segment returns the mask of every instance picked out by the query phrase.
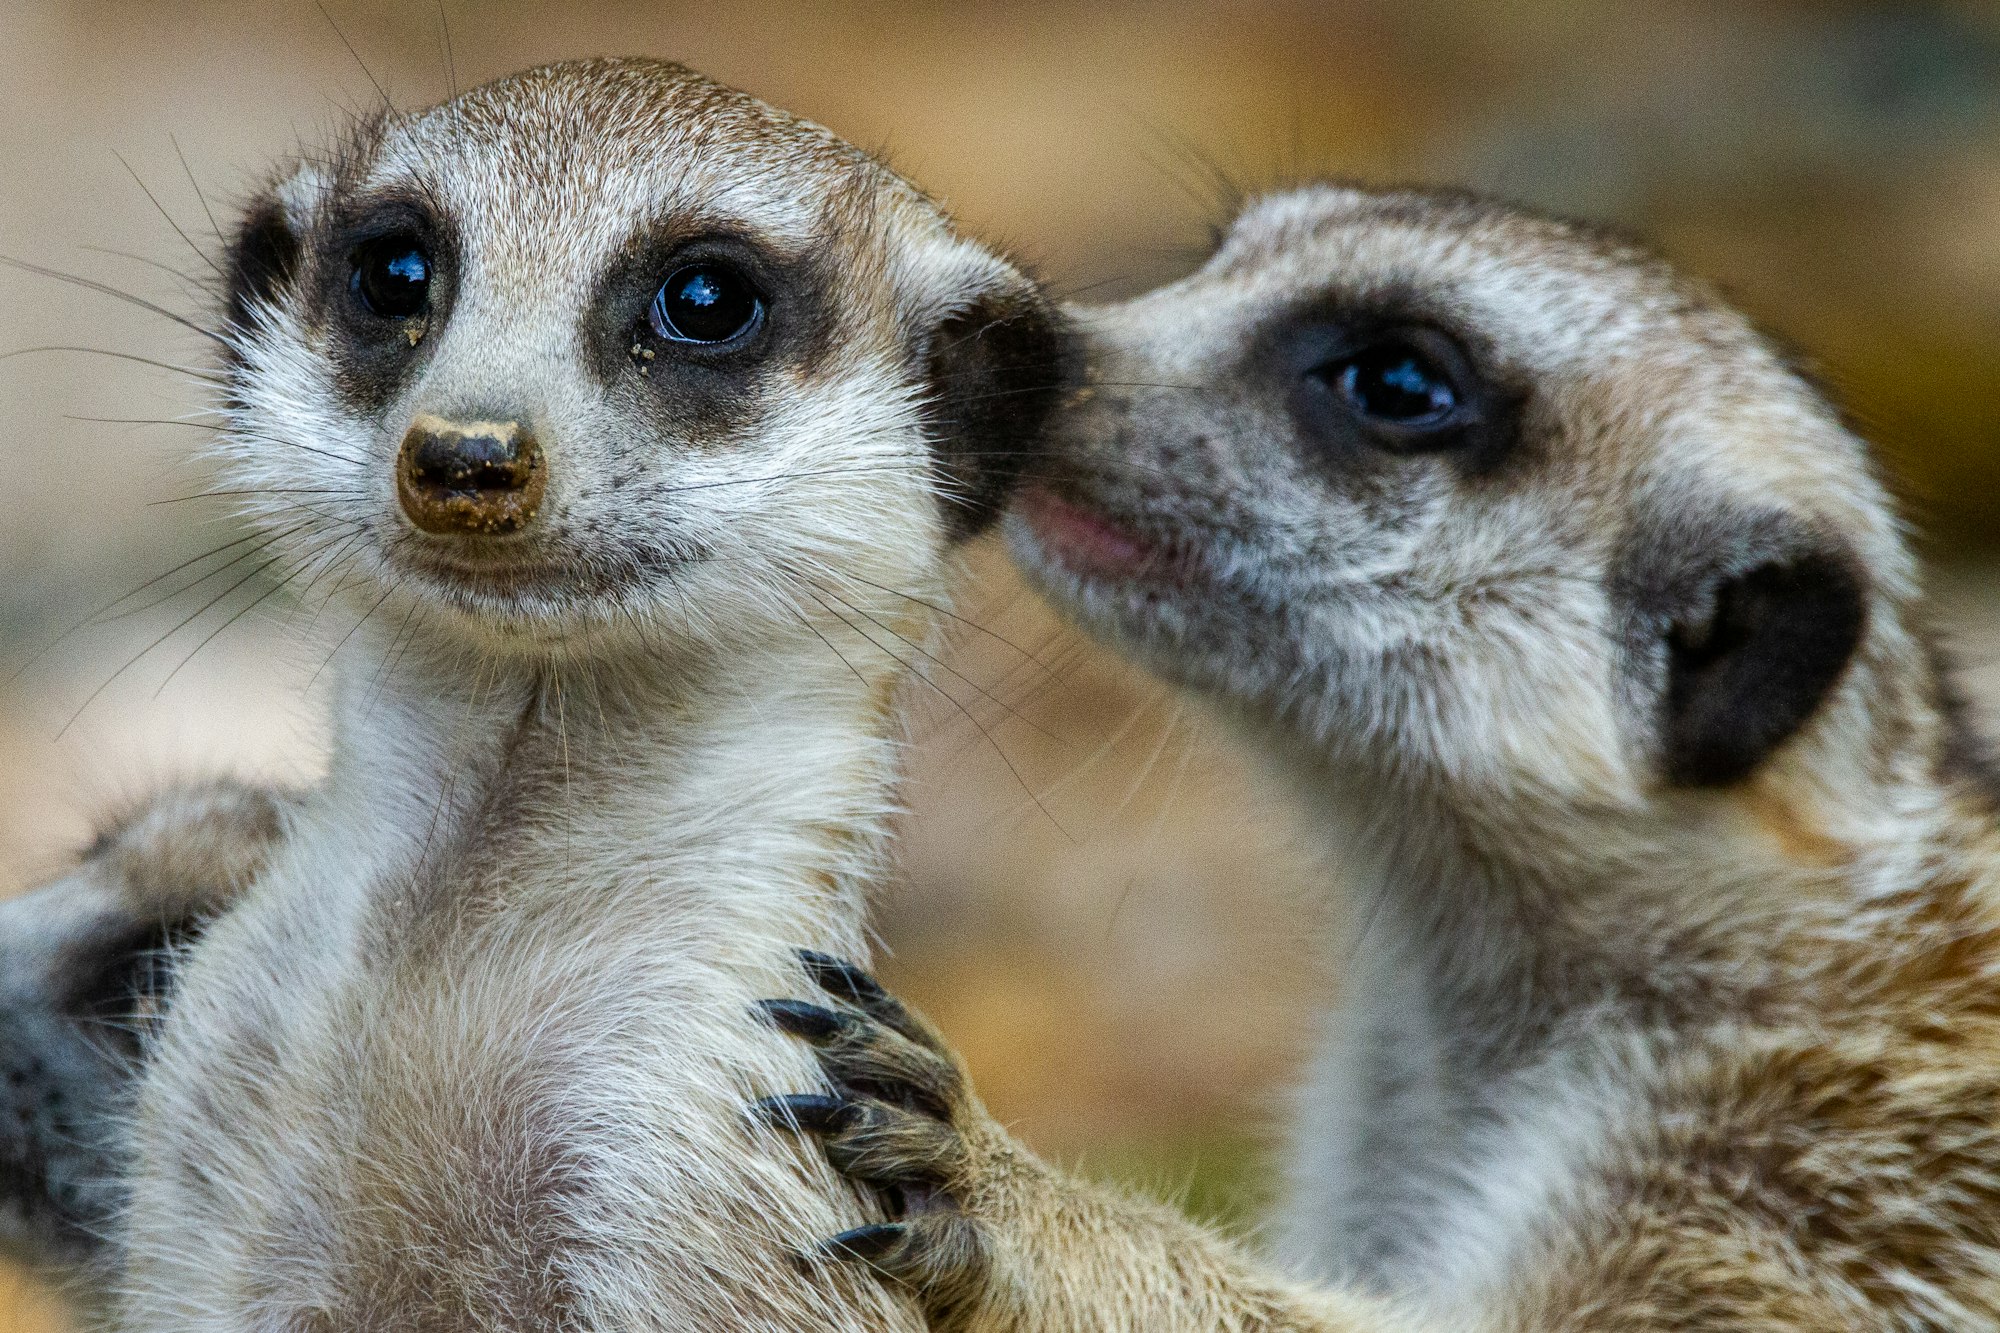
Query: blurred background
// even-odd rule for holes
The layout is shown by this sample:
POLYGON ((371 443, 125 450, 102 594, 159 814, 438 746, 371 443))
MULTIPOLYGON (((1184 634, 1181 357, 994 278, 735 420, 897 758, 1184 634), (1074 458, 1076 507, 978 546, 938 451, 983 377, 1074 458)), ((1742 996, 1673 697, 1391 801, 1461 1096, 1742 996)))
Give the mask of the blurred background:
MULTIPOLYGON (((1209 0, 1148 4, 674 4, 217 0, 12 0, 0 17, 0 255, 81 273, 192 313, 227 210, 283 154, 321 143, 382 84, 400 106, 436 100, 449 86, 442 17, 460 86, 537 61, 605 52, 671 55, 874 147, 949 203, 971 231, 1012 248, 1064 292, 1115 298, 1191 266, 1233 192, 1318 174, 1476 185, 1640 231, 1809 355, 1881 450, 1933 558, 1940 612, 1982 704, 2000 696, 2000 7, 1990 4, 1658 0, 1586 5, 1569 0, 1209 0)), ((1339 921, 1338 872, 1303 863, 1283 812, 1194 717, 1054 624, 983 552, 964 609, 988 631, 963 634, 944 684, 962 703, 925 702, 898 881, 881 904, 889 972, 964 1048, 993 1107, 1039 1148, 1092 1170, 1141 1181, 1216 1217, 1249 1217, 1265 1185, 1266 1131, 1301 1039, 1305 997, 1339 982, 1340 952, 1310 942, 1339 921)), ((75 345, 199 365, 200 341, 116 301, 12 270, 0 274, 0 814, 0 895, 37 882, 86 840, 92 811, 173 774, 230 769, 308 781, 324 744, 304 627, 272 601, 230 622, 265 589, 242 565, 186 596, 60 637, 97 607, 232 534, 222 513, 171 500, 201 488, 197 429, 106 420, 173 421, 203 404, 186 377, 101 355, 20 349, 75 345)), ((0 1272, 0 1333, 62 1328, 54 1297, 0 1272)))

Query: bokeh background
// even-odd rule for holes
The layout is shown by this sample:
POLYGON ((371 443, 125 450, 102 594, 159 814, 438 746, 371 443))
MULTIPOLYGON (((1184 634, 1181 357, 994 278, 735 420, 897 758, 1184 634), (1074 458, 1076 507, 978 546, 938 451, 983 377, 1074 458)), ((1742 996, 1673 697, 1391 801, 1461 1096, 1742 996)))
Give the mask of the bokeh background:
MULTIPOLYGON (((1811 356, 1883 453, 1933 558, 1939 607, 1980 701, 2000 694, 2000 6, 1755 0, 1357 0, 1059 4, 485 3, 13 0, 0 8, 0 255, 74 271, 194 313, 220 219, 277 157, 322 141, 382 86, 403 106, 537 60, 607 52, 672 55, 884 151, 981 235, 1012 248, 1064 292, 1114 298, 1186 270, 1234 193, 1316 174, 1471 184, 1640 231, 1811 356)), ((942 699, 924 702, 900 871, 880 915, 893 978, 963 1045, 994 1107, 1040 1148, 1090 1169, 1142 1181, 1218 1217, 1247 1217, 1263 1189, 1266 1131, 1299 1043, 1306 997, 1339 981, 1337 873, 1298 858, 1287 813, 1194 717, 1054 624, 988 551, 978 559, 965 607, 988 631, 962 635, 942 699)), ((199 340, 115 301, 12 270, 0 274, 0 737, 0 894, 34 884, 86 840, 92 811, 174 773, 226 769, 308 780, 324 742, 301 624, 270 602, 208 637, 264 590, 255 578, 175 629, 242 569, 161 606, 62 635, 102 604, 231 534, 225 514, 173 499, 200 489, 199 430, 100 419, 172 420, 200 409, 199 385, 107 356, 16 349, 76 345, 198 365, 199 340)), ((0 1333, 62 1328, 54 1297, 0 1272, 0 1333)))

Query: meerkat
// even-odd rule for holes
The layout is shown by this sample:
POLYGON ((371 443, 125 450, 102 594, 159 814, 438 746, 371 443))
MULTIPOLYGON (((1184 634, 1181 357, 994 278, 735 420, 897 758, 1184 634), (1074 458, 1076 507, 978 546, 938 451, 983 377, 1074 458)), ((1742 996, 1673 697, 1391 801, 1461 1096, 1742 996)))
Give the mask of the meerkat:
MULTIPOLYGON (((993 516, 1060 387, 1065 343, 1056 313, 1021 271, 959 235, 917 189, 825 131, 668 63, 595 60, 548 66, 359 126, 329 159, 306 159, 252 201, 228 251, 221 476, 290 575, 329 586, 354 620, 336 653, 335 743, 326 781, 283 810, 281 836, 254 841, 260 865, 181 959, 117 1125, 116 1206, 107 1228, 120 1327, 199 1330, 918 1329, 911 1303, 846 1270, 797 1266, 813 1237, 868 1216, 869 1202, 816 1158, 742 1116, 744 1099, 810 1077, 812 1062, 751 1011, 794 972, 793 946, 857 951, 894 801, 900 686, 926 650, 954 547, 993 516)), ((67 1016, 43 985, 14 1011, 67 1016)))
MULTIPOLYGON (((1285 1258, 1331 1285, 1375 1294, 1425 1327, 1474 1330, 1983 1329, 2000 1323, 2000 804, 1925 634, 1917 567, 1864 445, 1778 351, 1707 290, 1627 242, 1468 196, 1327 187, 1279 194, 1250 206, 1193 276, 1119 307, 1074 312, 1094 380, 1066 403, 1043 466, 1006 521, 1020 567, 1070 617, 1228 718, 1323 836, 1366 926, 1337 947, 1348 974, 1298 1095, 1278 1237, 1285 1258)), ((1317 1296, 1273 1308, 1268 1280, 1225 1291, 1209 1282, 1214 1239, 1038 1164, 987 1118, 941 1041, 857 971, 833 965, 790 1027, 817 1045, 833 1092, 799 1093, 790 1119, 901 1214, 828 1243, 919 1292, 940 1329, 1318 1329, 1317 1296)))

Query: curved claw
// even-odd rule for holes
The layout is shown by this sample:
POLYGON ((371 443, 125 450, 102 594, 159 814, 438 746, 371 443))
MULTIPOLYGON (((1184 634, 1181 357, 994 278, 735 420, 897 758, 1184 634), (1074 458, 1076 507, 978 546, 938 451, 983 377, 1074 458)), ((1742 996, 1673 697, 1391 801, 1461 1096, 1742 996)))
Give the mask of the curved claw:
POLYGON ((983 1114, 970 1094, 964 1073, 940 1035, 861 967, 830 955, 801 949, 798 956, 811 981, 833 1002, 831 1006, 796 1000, 760 1000, 757 1012, 778 1029, 810 1043, 831 1091, 773 1096, 753 1102, 750 1112, 770 1126, 813 1135, 836 1172, 873 1193, 890 1220, 843 1231, 798 1257, 802 1266, 831 1261, 865 1264, 879 1276, 912 1289, 937 1328, 958 1327, 957 1314, 977 1304, 991 1279, 990 1240, 981 1221, 966 1212, 962 1204, 977 1167, 967 1127, 983 1114))
POLYGON ((755 1008, 759 1015, 774 1026, 790 1035, 809 1041, 819 1042, 831 1039, 850 1025, 852 1021, 849 1017, 829 1008, 808 1002, 788 999, 766 999, 755 1002, 755 1008))
POLYGON ((819 1134, 836 1132, 850 1125, 855 1117, 855 1106, 839 1097, 822 1094, 792 1094, 761 1098, 751 1104, 752 1113, 774 1128, 819 1134))
POLYGON ((796 953, 813 982, 823 990, 864 1007, 878 1004, 891 998, 879 981, 858 965, 832 955, 801 948, 796 953))
POLYGON ((903 1243, 908 1234, 908 1227, 902 1223, 884 1223, 862 1226, 843 1232, 824 1241, 817 1248, 817 1253, 823 1257, 874 1264, 888 1255, 903 1243))

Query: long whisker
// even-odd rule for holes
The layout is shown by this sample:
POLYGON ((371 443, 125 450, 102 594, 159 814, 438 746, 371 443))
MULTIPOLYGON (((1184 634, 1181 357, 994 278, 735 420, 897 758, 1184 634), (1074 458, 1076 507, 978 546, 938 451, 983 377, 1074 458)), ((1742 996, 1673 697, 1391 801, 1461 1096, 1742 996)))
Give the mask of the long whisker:
POLYGON ((1021 722, 1051 741, 1061 743, 1061 738, 1037 724, 996 696, 991 691, 952 666, 941 657, 911 640, 864 609, 829 589, 820 590, 855 614, 864 618, 881 630, 969 686, 980 695, 997 706, 1010 717, 1021 722))
MULTIPOLYGON (((108 624, 134 617, 167 603, 250 559, 255 558, 279 542, 301 530, 305 524, 298 524, 274 534, 252 533, 250 540, 261 538, 251 549, 241 552, 222 564, 141 605, 114 611, 108 609, 91 623, 108 624)), ((141 589, 126 595, 131 598, 141 589)))
POLYGON ((231 615, 199 641, 166 675, 154 692, 153 698, 158 699, 176 676, 205 648, 224 632, 265 601, 284 589, 286 581, 280 580, 262 592, 243 607, 231 615))
POLYGON ((126 418, 70 414, 64 414, 61 419, 75 422, 140 426, 163 426, 189 428, 213 432, 218 432, 228 429, 224 424, 177 419, 126 418))
POLYGON ((222 231, 176 136, 170 133, 168 137, 188 181, 209 223, 212 232, 218 239, 222 236, 222 231))
POLYGON ((1047 674, 1050 669, 1041 658, 986 626, 957 613, 942 605, 874 582, 858 575, 848 573, 845 577, 883 593, 906 600, 971 629, 1005 646, 1047 674))
MULTIPOLYGON (((300 609, 307 605, 313 591, 340 563, 353 548, 366 537, 366 528, 357 528, 323 555, 317 569, 299 591, 296 601, 300 609)), ((306 632, 309 636, 316 630, 319 620, 339 588, 340 580, 314 610, 312 618, 308 623, 306 632)))
POLYGON ((250 533, 189 558, 90 612, 58 634, 29 656, 4 682, 11 686, 38 661, 80 631, 97 623, 124 602, 182 571, 233 548, 258 539, 262 534, 250 533))
POLYGON ((447 77, 447 83, 451 99, 455 101, 459 93, 452 39, 443 0, 437 0, 437 5, 441 43, 447 77))
POLYGON ((812 623, 811 618, 798 608, 792 607, 793 614, 814 636, 818 638, 864 687, 868 684, 867 680, 850 659, 846 657, 818 627, 812 623))
POLYGON ((1124 283, 1131 280, 1132 275, 1126 274, 1107 277, 1060 290, 1060 298, 1064 300, 1072 300, 1087 293, 1111 286, 1124 283))
POLYGON ((991 733, 965 705, 912 662, 876 640, 863 628, 854 624, 826 602, 820 601, 821 607, 880 651, 903 666, 915 678, 921 681, 949 702, 980 732, 1023 790, 1053 827, 1068 841, 1074 844, 1075 840, 1040 800, 1012 760, 991 733))
POLYGON ((109 349, 75 345, 40 345, 15 349, 0 355, 0 362, 27 355, 62 352, 96 355, 123 360, 164 370, 215 386, 226 387, 228 382, 224 377, 213 373, 150 358, 136 354, 109 349))
POLYGON ((114 150, 114 156, 160 215, 187 246, 219 278, 227 280, 227 275, 222 269, 192 238, 165 207, 126 158, 114 150))
POLYGON ((339 652, 361 627, 388 598, 395 589, 393 585, 385 586, 380 595, 337 643, 308 680, 306 688, 309 691, 339 652))
POLYGON ((363 706, 371 709, 387 685, 408 647, 406 637, 421 604, 414 599, 383 655, 383 663, 378 669, 366 692, 367 703, 363 706))
MULTIPOLYGON (((1070 767, 1068 771, 1044 788, 1041 793, 1042 799, 1050 799, 1071 787, 1085 776, 1114 751, 1153 707, 1168 693, 1168 687, 1162 685, 1146 698, 1137 703, 1110 735, 1088 755, 1070 767)), ((1018 807, 1007 815, 1007 819, 1017 818, 1023 811, 1024 807, 1018 807)))
POLYGON ((227 346, 228 342, 221 334, 154 302, 97 280, 8 256, 0 255, 0 263, 15 269, 111 297, 134 307, 159 316, 220 345, 227 346))
POLYGON ((307 487, 303 488, 243 488, 200 491, 185 495, 160 499, 148 502, 148 507, 182 504, 212 498, 302 495, 329 495, 357 499, 365 498, 365 492, 351 487, 307 487))
POLYGON ((273 557, 251 570, 155 639, 137 654, 130 658, 93 690, 53 738, 59 740, 93 703, 119 678, 170 638, 244 585, 276 564, 281 557, 273 557))
MULTIPOLYGON (((1157 852, 1167 816, 1183 784, 1193 756, 1192 746, 1183 746, 1175 772, 1167 793, 1158 803, 1144 844, 1157 852)), ((1115 811, 1122 812, 1136 795, 1179 725, 1183 705, 1177 703, 1173 715, 1163 727, 1160 741, 1115 811)), ((1113 936, 1118 919, 1137 885, 1138 877, 1133 875, 1127 881, 1106 920, 1104 938, 1107 943, 1113 936)))
POLYGON ((368 467, 367 460, 310 445, 281 436, 258 433, 253 437, 256 441, 291 448, 319 457, 357 467, 368 467))
POLYGON ((396 109, 384 87, 376 77, 321 0, 315 0, 315 5, 336 36, 373 86, 381 100, 386 111, 392 112, 396 109))
POLYGON ((88 253, 108 255, 144 265, 173 277, 189 288, 201 291, 213 289, 210 280, 190 274, 171 265, 146 255, 117 248, 92 245, 79 245, 78 249, 88 253))
MULTIPOLYGON (((766 484, 840 475, 861 475, 897 472, 929 473, 935 469, 935 462, 927 459, 899 459, 873 463, 809 469, 679 485, 662 489, 655 494, 665 496, 686 494, 746 485, 766 484)), ((1046 459, 1046 454, 1034 450, 1006 451, 972 451, 959 456, 991 459, 1012 457, 1046 459)), ((1163 476, 1168 475, 1165 470, 1123 460, 1093 460, 1093 466, 1101 462, 1106 466, 1163 476)))

